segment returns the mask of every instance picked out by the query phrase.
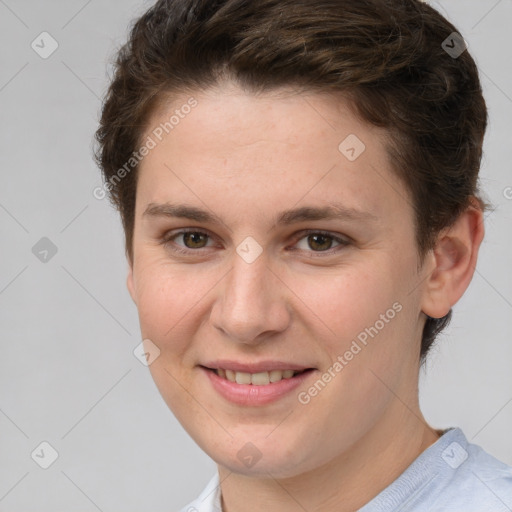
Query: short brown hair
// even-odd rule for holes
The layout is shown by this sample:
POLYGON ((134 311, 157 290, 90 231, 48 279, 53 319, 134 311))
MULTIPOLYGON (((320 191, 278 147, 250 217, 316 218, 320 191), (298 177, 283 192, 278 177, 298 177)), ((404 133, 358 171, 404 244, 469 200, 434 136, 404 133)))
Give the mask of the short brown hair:
MULTIPOLYGON (((246 90, 259 92, 290 85, 309 92, 342 93, 363 120, 387 130, 392 141, 388 149, 393 169, 409 190, 415 210, 416 242, 421 259, 431 249, 440 230, 451 225, 476 197, 483 210, 487 206, 478 194, 478 179, 487 114, 476 65, 467 50, 455 57, 444 50, 443 42, 458 30, 427 3, 412 0, 160 0, 135 22, 127 43, 118 51, 114 75, 104 101, 100 125, 96 133, 97 148, 95 157, 109 186, 109 198, 120 212, 124 228, 127 255, 131 263, 137 179, 137 166, 114 184, 113 179, 140 145, 151 114, 174 93, 203 90, 215 85, 224 77, 234 80, 246 90)), ((427 318, 422 335, 421 355, 422 361, 438 333, 449 324, 451 311, 441 319, 427 318)))

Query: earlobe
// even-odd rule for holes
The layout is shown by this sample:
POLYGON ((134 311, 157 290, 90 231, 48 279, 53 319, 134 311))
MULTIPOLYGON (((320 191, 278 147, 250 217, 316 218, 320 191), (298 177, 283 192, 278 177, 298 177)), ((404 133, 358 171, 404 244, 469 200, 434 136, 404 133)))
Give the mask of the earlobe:
POLYGON ((442 231, 439 235, 437 243, 433 250, 433 263, 430 268, 430 274, 427 279, 422 302, 422 311, 427 315, 433 318, 441 318, 446 315, 453 306, 462 296, 471 282, 477 262, 478 252, 484 235, 483 216, 482 211, 477 204, 473 203, 466 211, 462 213, 452 226, 442 231))
POLYGON ((129 265, 127 279, 127 287, 131 297, 134 303, 136 304, 136 296, 133 277, 133 267, 130 263, 129 265))

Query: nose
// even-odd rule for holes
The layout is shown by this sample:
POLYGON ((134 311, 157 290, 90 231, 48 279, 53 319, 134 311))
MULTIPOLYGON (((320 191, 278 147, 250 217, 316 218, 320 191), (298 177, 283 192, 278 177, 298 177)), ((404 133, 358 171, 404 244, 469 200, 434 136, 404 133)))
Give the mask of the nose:
POLYGON ((259 344, 276 334, 284 331, 289 325, 291 317, 289 299, 290 292, 276 271, 270 267, 264 251, 255 261, 248 263, 234 252, 231 270, 221 282, 218 298, 212 307, 210 318, 213 326, 234 342, 246 344, 259 344))

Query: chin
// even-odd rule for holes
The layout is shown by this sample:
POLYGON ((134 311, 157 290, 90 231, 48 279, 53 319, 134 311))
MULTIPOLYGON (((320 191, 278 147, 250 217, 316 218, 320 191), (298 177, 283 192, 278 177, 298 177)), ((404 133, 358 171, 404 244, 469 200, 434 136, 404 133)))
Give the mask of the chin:
POLYGON ((212 457, 216 463, 232 472, 250 477, 254 477, 269 478, 269 476, 278 479, 292 478, 303 472, 297 464, 297 461, 289 459, 291 458, 283 454, 274 454, 270 457, 263 456, 259 459, 256 458, 253 463, 239 461, 237 453, 233 454, 232 458, 227 458, 225 452, 217 457, 212 457))
MULTIPOLYGON (((274 440, 269 440, 268 431, 263 436, 252 436, 246 431, 245 436, 234 436, 227 445, 220 444, 213 441, 201 444, 203 449, 216 463, 232 472, 248 476, 268 478, 270 474, 273 478, 290 478, 307 471, 305 460, 309 455, 304 449, 304 444, 298 447, 295 442, 287 445, 282 441, 286 438, 276 436, 274 440)), ((310 459, 309 464, 313 463, 310 459)))

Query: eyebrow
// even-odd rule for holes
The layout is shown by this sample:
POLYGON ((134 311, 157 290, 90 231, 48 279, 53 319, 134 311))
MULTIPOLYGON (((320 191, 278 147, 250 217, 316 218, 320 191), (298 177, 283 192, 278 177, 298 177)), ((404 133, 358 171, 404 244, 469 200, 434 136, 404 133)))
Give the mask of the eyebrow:
MULTIPOLYGON (((343 205, 335 203, 331 203, 321 207, 307 206, 286 210, 279 213, 276 217, 272 226, 283 225, 289 225, 305 221, 328 220, 373 221, 379 220, 377 216, 369 212, 347 207, 343 205)), ((182 218, 190 220, 218 225, 226 225, 220 217, 213 213, 194 206, 183 204, 161 203, 149 203, 142 217, 155 217, 182 218)))

